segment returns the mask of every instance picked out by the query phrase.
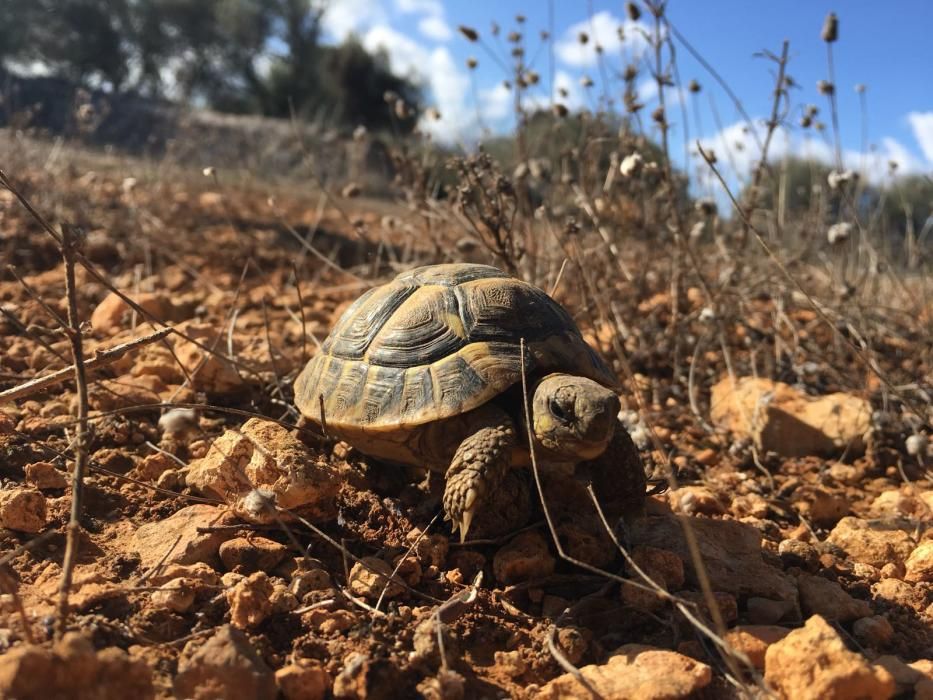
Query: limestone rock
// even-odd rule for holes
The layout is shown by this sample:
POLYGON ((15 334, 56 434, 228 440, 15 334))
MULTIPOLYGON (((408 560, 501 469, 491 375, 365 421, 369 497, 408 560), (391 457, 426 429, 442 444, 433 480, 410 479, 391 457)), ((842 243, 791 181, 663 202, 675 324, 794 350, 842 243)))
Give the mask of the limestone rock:
POLYGON ((911 582, 933 582, 933 540, 925 540, 917 546, 906 560, 906 571, 905 580, 911 582))
POLYGON ((219 555, 224 566, 229 571, 237 570, 246 574, 258 571, 268 572, 275 568, 284 558, 288 551, 288 547, 272 540, 258 536, 251 537, 237 537, 224 542, 219 549, 219 555))
POLYGON ((392 578, 392 567, 385 561, 376 557, 364 557, 352 567, 349 578, 349 586, 352 592, 375 601, 381 596, 386 599, 397 597, 405 592, 405 588, 397 578, 392 578))
MULTIPOLYGON (((690 518, 687 522, 695 533, 701 556, 714 590, 743 595, 786 601, 796 606, 797 592, 793 579, 777 568, 766 563, 762 557, 761 534, 753 527, 736 521, 690 518)), ((653 516, 636 523, 631 530, 631 543, 674 551, 684 563, 688 582, 696 584, 696 575, 681 524, 675 516, 653 516)))
POLYGON ((274 586, 265 572, 259 571, 248 577, 244 578, 228 589, 225 593, 230 609, 231 624, 241 629, 248 629, 262 623, 273 610, 274 604, 273 598, 274 586))
POLYGON ((266 524, 274 521, 273 514, 250 505, 249 495, 256 488, 269 493, 277 507, 296 511, 304 517, 319 520, 334 516, 335 510, 335 497, 342 483, 338 470, 327 462, 314 456, 303 444, 283 427, 270 421, 252 418, 237 430, 228 430, 214 441, 207 453, 202 459, 192 461, 186 480, 187 485, 207 495, 227 499, 239 516, 249 521, 266 524))
POLYGON ((548 542, 540 532, 533 530, 521 533, 515 537, 507 544, 496 552, 493 561, 493 569, 496 580, 500 583, 506 585, 518 582, 539 578, 550 575, 554 571, 556 562, 549 549, 548 542))
POLYGON ((45 462, 34 462, 36 463, 27 464, 24 469, 26 481, 36 488, 41 490, 52 489, 64 489, 68 487, 69 482, 66 474, 56 469, 51 463, 45 462))
POLYGON ((90 641, 78 633, 69 631, 52 650, 35 646, 21 646, 0 654, 0 698, 67 698, 75 700, 122 700, 127 697, 136 700, 149 700, 155 697, 150 670, 144 662, 130 659, 123 650, 113 647, 96 652, 90 641))
POLYGON ((742 652, 746 655, 756 669, 764 670, 766 652, 769 646, 783 639, 790 632, 787 628, 771 625, 747 625, 734 627, 726 633, 724 639, 732 648, 742 652))
MULTIPOLYGON (((117 293, 111 292, 100 302, 91 314, 91 324, 95 331, 108 335, 112 335, 129 326, 129 320, 132 315, 132 309, 117 293)), ((143 292, 135 294, 131 293, 126 295, 142 308, 157 318, 164 321, 180 321, 187 316, 186 310, 180 306, 176 307, 169 295, 163 292, 143 292)), ((146 319, 141 316, 137 316, 137 323, 143 323, 146 319)))
MULTIPOLYGON (((687 697, 708 685, 712 678, 711 668, 705 664, 676 652, 630 643, 615 650, 605 664, 584 666, 579 670, 600 696, 607 699, 637 698, 641 700, 664 700, 687 697)), ((535 700, 557 700, 561 698, 590 697, 589 692, 572 674, 566 673, 549 682, 534 696, 535 700)))
POLYGON ((173 689, 176 697, 194 700, 214 700, 219 697, 228 700, 275 700, 277 691, 273 674, 254 649, 244 633, 229 625, 225 625, 197 650, 189 654, 187 646, 178 667, 179 671, 174 680, 173 689))
POLYGON ((840 548, 849 557, 855 561, 871 565, 879 569, 891 562, 902 566, 915 547, 914 539, 903 529, 911 526, 902 521, 890 520, 865 520, 850 516, 839 521, 827 538, 827 542, 840 548))
POLYGON ((0 489, 0 526, 12 530, 29 533, 38 533, 45 527, 47 519, 47 505, 45 497, 37 490, 29 488, 13 488, 9 489, 0 489))
POLYGON ((894 628, 886 617, 879 615, 875 616, 866 617, 856 620, 852 626, 853 634, 860 643, 868 647, 877 649, 883 647, 889 643, 894 635, 894 628))
POLYGON ((867 400, 848 394, 838 393, 817 397, 811 397, 786 384, 762 378, 746 377, 738 379, 734 386, 731 378, 727 377, 712 387, 711 404, 711 418, 714 424, 725 428, 737 435, 751 437, 760 450, 775 452, 786 457, 838 454, 844 450, 851 455, 864 452, 865 438, 871 427, 871 408, 867 400))
POLYGON ((888 671, 872 664, 862 656, 849 650, 838 633, 820 615, 813 615, 806 623, 804 627, 790 632, 784 639, 768 647, 765 659, 765 680, 782 697, 797 700, 857 700, 863 698, 882 700, 892 697, 895 691, 895 680, 888 671))
POLYGON ((293 663, 278 669, 275 673, 275 681, 282 695, 287 700, 324 700, 332 682, 330 676, 320 665, 313 663, 293 663))
POLYGON ((853 598, 838 583, 819 576, 802 573, 797 578, 799 590, 801 608, 806 615, 819 615, 828 620, 836 620, 847 622, 872 615, 871 606, 864 601, 853 598))
POLYGON ((219 530, 204 533, 198 532, 198 528, 228 525, 235 523, 236 519, 229 511, 206 504, 196 504, 182 509, 165 520, 144 525, 135 532, 133 539, 133 547, 140 555, 144 569, 148 569, 161 562, 165 564, 193 564, 197 562, 216 563, 218 550, 222 542, 234 536, 235 531, 219 530))

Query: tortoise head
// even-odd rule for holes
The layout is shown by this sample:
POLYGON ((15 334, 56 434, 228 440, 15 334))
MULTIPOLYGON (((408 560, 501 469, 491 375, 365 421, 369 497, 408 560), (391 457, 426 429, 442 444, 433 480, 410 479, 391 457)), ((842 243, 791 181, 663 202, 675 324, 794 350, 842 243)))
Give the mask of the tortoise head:
POLYGON ((612 438, 621 402, 615 393, 590 379, 566 374, 549 374, 536 384, 532 405, 534 435, 539 443, 552 458, 576 462, 595 458, 602 454, 612 438))

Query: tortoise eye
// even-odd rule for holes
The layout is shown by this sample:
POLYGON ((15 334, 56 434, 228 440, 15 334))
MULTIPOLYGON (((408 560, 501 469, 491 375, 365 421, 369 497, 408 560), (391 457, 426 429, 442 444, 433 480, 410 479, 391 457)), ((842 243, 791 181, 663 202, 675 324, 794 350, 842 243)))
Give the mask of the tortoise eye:
POLYGON ((564 404, 553 398, 549 399, 549 410, 555 417, 563 422, 570 422, 573 418, 573 404, 564 404))

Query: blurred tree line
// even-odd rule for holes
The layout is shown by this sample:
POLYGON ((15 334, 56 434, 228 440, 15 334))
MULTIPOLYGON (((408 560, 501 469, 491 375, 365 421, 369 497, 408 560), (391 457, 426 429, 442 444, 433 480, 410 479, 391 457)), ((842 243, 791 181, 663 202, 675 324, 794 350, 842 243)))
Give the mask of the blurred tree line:
MULTIPOLYGON (((787 215, 797 220, 815 219, 832 222, 850 218, 853 207, 860 219, 886 239, 895 240, 905 237, 920 246, 928 246, 933 240, 933 182, 929 175, 918 174, 897 175, 897 168, 891 168, 889 181, 883 185, 861 182, 856 178, 832 186, 833 167, 825 163, 794 157, 789 157, 771 166, 772 177, 767 179, 758 192, 757 204, 760 208, 774 211, 781 210, 787 215)), ((748 197, 744 191, 741 196, 748 197)))
POLYGON ((369 54, 354 36, 337 47, 321 43, 321 18, 327 6, 318 0, 0 0, 0 62, 8 67, 39 65, 79 85, 117 92, 133 92, 155 98, 170 97, 224 111, 281 117, 324 118, 328 121, 377 129, 391 126, 407 133, 414 125, 421 93, 409 79, 393 74, 384 53, 369 54), (410 108, 400 114, 391 113, 383 97, 388 91, 399 95, 410 108))

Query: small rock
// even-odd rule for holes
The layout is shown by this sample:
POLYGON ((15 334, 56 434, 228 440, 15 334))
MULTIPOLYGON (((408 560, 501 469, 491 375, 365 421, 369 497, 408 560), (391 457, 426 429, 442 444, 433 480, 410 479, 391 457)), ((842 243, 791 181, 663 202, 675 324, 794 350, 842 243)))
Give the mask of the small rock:
POLYGON ((837 546, 854 560, 880 568, 889 563, 903 564, 914 548, 915 544, 912 538, 902 529, 897 521, 869 521, 850 516, 839 521, 827 538, 827 542, 837 546))
POLYGON ((842 496, 830 493, 822 489, 809 489, 802 495, 802 499, 794 502, 798 512, 821 527, 830 527, 849 514, 850 510, 849 502, 842 496))
POLYGON ((155 697, 150 670, 144 662, 131 659, 122 649, 112 647, 96 652, 90 640, 76 632, 68 632, 52 650, 30 645, 20 646, 0 654, 0 697, 14 699, 67 698, 71 700, 122 700, 129 697, 138 700, 150 700, 155 697))
POLYGON ((152 585, 161 585, 175 579, 185 579, 192 583, 198 591, 221 587, 221 580, 219 574, 210 566, 203 562, 196 562, 192 564, 168 564, 149 577, 148 583, 152 585))
MULTIPOLYGON (((114 334, 129 326, 128 319, 132 314, 132 308, 115 292, 111 292, 96 306, 91 315, 91 324, 95 331, 109 335, 114 334)), ((175 307, 169 295, 161 292, 144 292, 128 295, 135 303, 146 311, 162 321, 180 321, 185 314, 181 313, 182 309, 175 307)), ((141 316, 137 318, 137 323, 142 323, 146 320, 141 316)))
POLYGON ((289 589, 299 600, 312 591, 319 590, 328 589, 332 587, 332 582, 330 576, 326 570, 319 568, 320 569, 302 570, 297 570, 292 574, 289 589))
POLYGON ((544 577, 554 573, 556 562, 549 549, 548 542, 540 532, 531 530, 519 534, 495 553, 493 561, 493 569, 496 580, 502 584, 510 584, 544 577))
POLYGON ((355 563, 351 570, 349 578, 349 587, 352 592, 374 601, 382 597, 386 599, 397 597, 405 592, 405 588, 399 579, 392 577, 392 567, 385 561, 376 557, 363 557, 360 562, 355 563))
POLYGON ((867 602, 853 598, 835 582, 819 576, 802 573, 797 577, 801 606, 805 614, 819 615, 826 619, 846 622, 871 615, 872 611, 870 606, 867 602))
POLYGON ((259 571, 241 580, 225 592, 230 609, 231 623, 236 627, 242 629, 248 629, 256 626, 263 622, 273 610, 273 603, 272 598, 274 589, 266 572, 259 571))
POLYGON ((758 670, 764 670, 766 652, 768 647, 786 637, 790 630, 786 628, 772 625, 747 625, 745 626, 738 626, 729 630, 724 637, 725 641, 733 648, 744 653, 749 659, 754 667, 758 670))
POLYGON ((258 536, 251 537, 237 537, 226 541, 219 547, 219 556, 224 566, 228 571, 237 570, 241 573, 247 574, 259 571, 269 571, 275 568, 284 558, 289 550, 287 546, 266 538, 258 536))
POLYGON ((238 521, 229 511, 206 504, 196 504, 182 509, 164 520, 147 524, 138 528, 133 537, 133 547, 140 555, 144 570, 160 564, 193 564, 197 562, 219 563, 217 555, 220 545, 235 535, 235 531, 222 529, 199 533, 197 528, 214 527, 234 524, 238 521))
POLYGON ((68 480, 66 474, 56 469, 51 463, 45 462, 34 462, 36 463, 27 464, 24 469, 26 481, 36 488, 41 490, 50 489, 63 489, 68 487, 68 480))
POLYGON ((47 508, 46 499, 40 491, 28 488, 14 488, 0 491, 0 526, 11 530, 29 533, 38 533, 45 527, 47 519, 47 508))
POLYGON ((332 680, 327 672, 318 664, 304 661, 300 663, 293 663, 280 668, 275 673, 275 681, 285 700, 324 700, 332 684, 332 680))
POLYGON ((896 578, 884 578, 872 586, 872 593, 875 598, 890 605, 901 606, 920 612, 925 608, 925 595, 910 584, 896 578))
POLYGON ((906 571, 905 580, 909 582, 933 582, 933 540, 925 540, 918 545, 909 556, 905 564, 906 571))
POLYGON ((685 486, 670 492, 669 501, 673 511, 691 515, 719 515, 725 512, 724 506, 710 489, 704 486, 685 486))
POLYGON ((218 330, 213 324, 198 322, 187 322, 176 326, 176 330, 184 333, 199 344, 186 339, 179 342, 174 346, 174 354, 178 361, 192 378, 194 390, 206 391, 210 395, 218 395, 235 394, 244 390, 244 381, 231 363, 217 353, 208 353, 203 346, 210 348, 216 345, 218 337, 218 330))
POLYGON ((915 684, 924 679, 924 675, 921 672, 907 664, 897 656, 891 655, 885 655, 877 658, 874 663, 888 671, 894 679, 896 684, 896 694, 906 693, 914 689, 915 684))
POLYGON ((150 597, 150 602, 153 607, 168 609, 178 613, 183 613, 188 611, 194 603, 196 595, 196 589, 190 580, 183 578, 177 578, 163 584, 160 590, 153 592, 150 597))
MULTIPOLYGON (((632 554, 632 560, 653 582, 668 592, 678 590, 684 585, 684 569, 682 560, 673 552, 652 547, 636 547, 632 554)), ((667 599, 656 592, 643 588, 647 583, 633 569, 630 573, 630 579, 642 585, 636 586, 629 582, 624 583, 621 588, 622 597, 625 602, 637 608, 650 611, 655 610, 666 605, 667 599)))
POLYGON ((813 545, 794 539, 786 539, 780 542, 778 549, 778 553, 785 567, 797 567, 811 572, 816 570, 820 564, 820 557, 819 553, 813 545))
POLYGON ((852 628, 854 635, 859 642, 867 647, 878 649, 885 647, 891 640, 894 634, 893 627, 886 617, 878 615, 876 616, 864 617, 855 621, 852 628))
MULTIPOLYGON (((792 601, 796 602, 797 594, 795 581, 778 568, 767 564, 762 556, 761 535, 755 528, 735 521, 704 518, 693 518, 687 520, 696 537, 698 547, 713 589, 734 594, 792 601)), ((634 545, 645 545, 674 552, 682 559, 688 582, 697 584, 696 574, 681 522, 674 516, 652 516, 635 523, 631 529, 631 540, 634 545)))
MULTIPOLYGON (((605 664, 584 666, 578 670, 600 696, 606 698, 635 698, 653 700, 687 697, 707 686, 712 678, 712 671, 709 666, 676 652, 631 643, 615 650, 605 664)), ((588 690, 570 673, 566 673, 550 681, 533 696, 537 700, 556 700, 560 698, 590 697, 588 690)))
POLYGON ((749 621, 756 625, 772 625, 778 622, 794 609, 794 604, 788 601, 776 600, 753 596, 748 598, 746 604, 747 610, 747 614, 749 621))
POLYGON ((275 700, 277 692, 274 675, 251 645, 246 635, 230 625, 224 625, 206 642, 190 655, 186 646, 173 683, 173 689, 176 697, 194 700, 215 700, 220 697, 226 700, 275 700))
POLYGON ((753 377, 739 378, 733 387, 732 378, 726 377, 712 388, 711 403, 711 418, 713 423, 729 430, 735 435, 752 438, 760 451, 775 452, 786 457, 840 454, 843 450, 854 456, 864 451, 866 435, 870 432, 872 409, 867 400, 844 393, 838 393, 817 397, 811 397, 784 383, 753 377))
POLYGON ((334 681, 332 690, 334 698, 338 700, 391 700, 398 697, 399 670, 389 659, 372 659, 366 655, 354 652, 349 654, 345 659, 343 668, 334 681))
POLYGON ((224 499, 233 506, 236 514, 251 522, 266 524, 275 521, 274 514, 248 508, 244 500, 256 488, 268 493, 278 507, 295 511, 306 518, 320 520, 334 516, 336 512, 335 497, 342 483, 338 470, 329 463, 313 455, 304 444, 283 427, 273 422, 252 418, 238 430, 228 430, 214 441, 204 458, 192 461, 186 479, 187 485, 206 495, 224 499))
POLYGON ((465 696, 466 680, 461 674, 449 669, 440 669, 436 676, 423 679, 417 686, 417 691, 427 700, 462 700, 465 696))
POLYGON ((885 700, 893 695, 895 690, 894 678, 885 669, 871 664, 862 656, 848 650, 842 638, 821 616, 815 615, 808 619, 803 628, 792 631, 782 640, 771 645, 767 650, 765 660, 765 681, 783 697, 805 700, 876 698, 885 700))
POLYGON ((877 518, 891 518, 914 517, 922 514, 926 509, 922 501, 911 493, 904 493, 898 489, 891 489, 883 492, 876 497, 872 503, 870 509, 871 514, 877 518))
POLYGON ((415 553, 418 557, 422 565, 427 571, 427 576, 435 576, 443 566, 449 551, 449 538, 442 535, 429 535, 422 537, 422 531, 414 527, 406 536, 406 540, 411 543, 417 542, 415 553))

